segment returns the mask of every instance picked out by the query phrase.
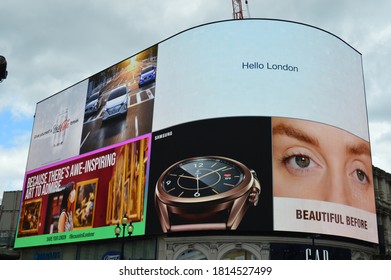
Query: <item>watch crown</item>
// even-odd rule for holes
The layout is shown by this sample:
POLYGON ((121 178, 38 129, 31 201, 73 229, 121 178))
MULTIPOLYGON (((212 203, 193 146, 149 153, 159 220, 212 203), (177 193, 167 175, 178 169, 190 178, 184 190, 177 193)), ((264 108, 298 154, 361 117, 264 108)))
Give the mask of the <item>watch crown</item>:
POLYGON ((259 201, 259 190, 255 188, 252 188, 251 192, 249 194, 248 198, 248 202, 249 202, 251 206, 257 206, 259 201))

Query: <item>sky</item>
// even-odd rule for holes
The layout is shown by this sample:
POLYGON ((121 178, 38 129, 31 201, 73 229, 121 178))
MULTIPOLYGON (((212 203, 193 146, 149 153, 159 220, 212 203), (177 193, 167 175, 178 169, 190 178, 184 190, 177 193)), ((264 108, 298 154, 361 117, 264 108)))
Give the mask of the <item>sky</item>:
MULTIPOLYGON (((66 1, 52 0, 13 0, 0 2, 0 52, 7 60, 8 77, 0 85, 0 199, 5 191, 22 190, 33 123, 36 104, 44 99, 73 85, 179 32, 198 25, 216 21, 232 19, 232 0, 194 0, 190 1, 176 0, 70 0, 66 1)), ((365 87, 367 100, 369 126, 373 165, 391 174, 391 84, 388 79, 391 75, 391 19, 389 15, 391 8, 391 1, 385 0, 372 1, 354 0, 248 0, 248 6, 243 5, 245 17, 287 20, 311 25, 332 33, 342 39, 362 54, 365 87)))

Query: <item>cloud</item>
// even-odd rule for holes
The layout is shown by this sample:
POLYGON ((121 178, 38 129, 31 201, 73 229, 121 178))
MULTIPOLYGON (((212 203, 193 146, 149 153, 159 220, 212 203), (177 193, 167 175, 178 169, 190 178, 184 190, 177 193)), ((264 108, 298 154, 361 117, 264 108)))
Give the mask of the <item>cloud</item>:
MULTIPOLYGON (((26 165, 20 163, 26 163, 28 150, 29 145, 24 142, 21 145, 15 146, 11 148, 7 148, 0 146, 0 178, 2 178, 1 187, 0 189, 3 190, 21 190, 23 186, 23 181, 25 170, 26 165)), ((1 191, 0 195, 2 196, 2 191, 1 191)))
MULTIPOLYGON (((31 115, 37 102, 78 82, 182 30, 201 23, 199 19, 205 17, 199 10, 202 6, 206 7, 210 6, 206 0, 193 1, 184 5, 182 1, 155 1, 150 0, 142 1, 76 1, 71 4, 66 1, 26 1, 17 0, 10 2, 4 1, 0 6, 2 13, 2 35, 0 41, 0 49, 7 58, 9 74, 7 84, 3 83, 1 91, 5 91, 14 98, 20 96, 19 102, 31 115), (194 17, 198 12, 200 17, 194 17)), ((0 103, 0 110, 4 108, 5 104, 13 104, 6 96, 0 103)))
POLYGON ((390 108, 391 100, 391 85, 389 82, 389 78, 391 75, 391 68, 389 65, 389 59, 391 56, 391 50, 389 47, 391 44, 391 26, 384 26, 374 32, 367 35, 367 41, 364 42, 363 47, 363 58, 368 107, 369 115, 372 122, 391 121, 391 112, 390 108))
POLYGON ((370 129, 371 133, 370 137, 371 141, 372 157, 373 163, 375 166, 384 170, 387 172, 391 171, 390 166, 391 168, 391 158, 388 156, 391 155, 391 124, 388 122, 370 122, 370 129))

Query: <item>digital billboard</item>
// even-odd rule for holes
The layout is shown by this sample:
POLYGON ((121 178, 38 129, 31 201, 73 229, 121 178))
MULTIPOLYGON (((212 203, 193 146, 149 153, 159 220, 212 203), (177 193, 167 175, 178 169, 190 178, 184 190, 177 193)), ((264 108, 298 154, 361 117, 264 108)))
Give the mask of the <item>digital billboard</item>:
POLYGON ((19 226, 15 245, 22 246, 32 246, 63 243, 109 238, 114 235, 113 227, 119 223, 124 215, 133 220, 135 230, 134 235, 144 235, 146 210, 144 206, 148 172, 150 139, 150 135, 145 135, 99 151, 90 153, 35 170, 27 173, 19 226))
POLYGON ((377 241, 375 200, 374 193, 372 167, 369 142, 362 139, 344 130, 331 126, 311 121, 277 117, 272 119, 273 165, 274 221, 274 230, 288 230, 304 232, 312 232, 339 235, 375 242, 377 241))
POLYGON ((276 20, 253 19, 237 21, 221 21, 192 28, 169 38, 39 103, 38 102, 27 167, 22 208, 27 216, 32 213, 39 222, 29 228, 22 212, 15 247, 20 247, 113 238, 113 226, 123 214, 134 221, 136 235, 150 235, 174 232, 227 231, 265 232, 282 231, 336 235, 377 243, 377 229, 367 115, 361 54, 339 38, 323 30, 299 23, 276 20), (70 206, 73 228, 66 234, 59 232, 60 203, 67 187, 72 188, 75 198, 70 206), (111 156, 102 169, 87 171, 88 162, 111 156), (93 214, 88 221, 81 209, 88 209, 87 202, 93 214), (47 184, 50 191, 37 195, 47 184), (138 180, 128 177, 137 172, 138 180), (71 176, 72 168, 80 172, 71 176), (90 196, 94 198, 93 208, 89 200, 90 196), (57 112, 53 104, 61 104, 57 112), (80 235, 79 239, 69 236, 80 235))
POLYGON ((271 139, 270 135, 271 127, 270 117, 225 117, 196 121, 179 125, 153 133, 151 160, 147 224, 147 233, 211 230, 220 230, 273 231, 272 185, 271 146, 271 139))

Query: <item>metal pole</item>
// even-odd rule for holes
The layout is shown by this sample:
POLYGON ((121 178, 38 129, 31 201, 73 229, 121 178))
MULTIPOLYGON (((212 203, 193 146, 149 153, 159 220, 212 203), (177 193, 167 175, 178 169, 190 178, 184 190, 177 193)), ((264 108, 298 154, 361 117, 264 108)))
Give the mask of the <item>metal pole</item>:
POLYGON ((124 237, 122 237, 121 242, 121 254, 120 259, 122 260, 126 259, 124 257, 124 246, 125 242, 124 237))
POLYGON ((121 260, 122 260, 126 259, 124 257, 124 253, 125 237, 125 229, 126 225, 123 225, 123 230, 121 242, 121 257, 120 255, 121 260))

